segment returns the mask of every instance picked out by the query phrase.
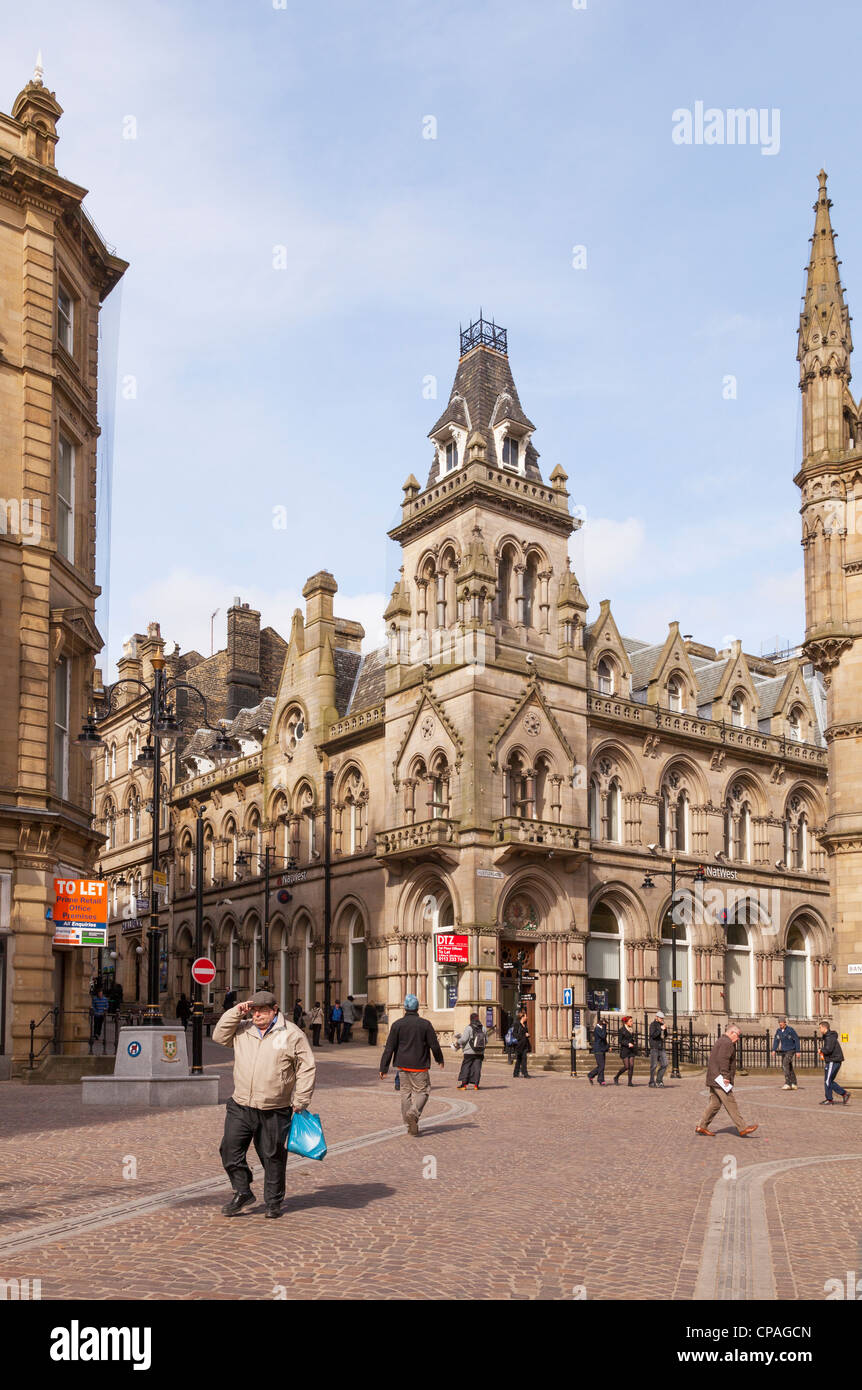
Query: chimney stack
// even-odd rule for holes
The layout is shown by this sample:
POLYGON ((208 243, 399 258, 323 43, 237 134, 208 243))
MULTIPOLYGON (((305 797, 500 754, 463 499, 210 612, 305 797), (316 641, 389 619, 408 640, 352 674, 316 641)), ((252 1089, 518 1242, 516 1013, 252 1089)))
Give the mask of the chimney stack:
POLYGON ((260 673, 260 613, 236 597, 227 615, 227 717, 233 719, 241 709, 254 707, 260 703, 261 678, 260 673))

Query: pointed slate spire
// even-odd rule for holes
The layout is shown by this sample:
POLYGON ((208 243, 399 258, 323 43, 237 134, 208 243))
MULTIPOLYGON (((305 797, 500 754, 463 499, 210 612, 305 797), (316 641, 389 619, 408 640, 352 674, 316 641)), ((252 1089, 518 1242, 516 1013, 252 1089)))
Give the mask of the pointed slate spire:
POLYGON ((800 364, 800 388, 803 394, 803 456, 807 458, 847 448, 848 430, 845 415, 847 408, 855 416, 855 406, 847 388, 851 375, 850 356, 852 352, 850 317, 845 301, 830 214, 831 203, 827 191, 827 175, 822 169, 818 175, 819 187, 805 293, 800 319, 797 360, 800 364))

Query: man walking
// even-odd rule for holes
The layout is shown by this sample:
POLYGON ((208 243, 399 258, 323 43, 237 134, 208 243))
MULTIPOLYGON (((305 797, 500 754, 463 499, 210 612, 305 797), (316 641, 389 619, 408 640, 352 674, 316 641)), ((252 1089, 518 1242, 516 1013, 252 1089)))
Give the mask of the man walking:
POLYGON ((710 1096, 703 1118, 696 1128, 696 1133, 710 1137, 716 1137, 708 1126, 723 1105, 742 1138, 758 1129, 757 1124, 745 1125, 738 1108, 733 1092, 736 1069, 736 1045, 742 1031, 735 1025, 729 1024, 725 1032, 712 1047, 708 1061, 706 1080, 710 1096))
POLYGON ((336 999, 334 1007, 331 1009, 328 1028, 328 1037, 330 1044, 336 1043, 341 1041, 341 1034, 343 1023, 343 1011, 339 1000, 336 999))
POLYGON ((246 1157, 251 1141, 264 1168, 265 1217, 279 1218, 284 1198, 288 1135, 293 1113, 308 1109, 315 1085, 315 1064, 311 1048, 303 1032, 280 1014, 274 994, 259 990, 249 1001, 236 1005, 221 1016, 213 1032, 213 1041, 234 1048, 234 1093, 227 1103, 220 1154, 235 1196, 222 1208, 224 1216, 234 1217, 256 1199, 251 1190, 252 1175, 246 1157))
POLYGON ((419 1003, 416 995, 408 994, 404 1001, 404 1015, 391 1026, 380 1062, 380 1078, 385 1079, 391 1061, 400 1074, 401 1109, 408 1133, 414 1137, 419 1137, 419 1118, 430 1095, 430 1063, 432 1054, 439 1068, 444 1066, 444 1059, 436 1032, 430 1022, 419 1015, 419 1003))
POLYGON ((593 1038, 592 1049, 597 1065, 587 1074, 587 1078, 592 1086, 594 1078, 598 1078, 598 1084, 602 1086, 606 1085, 604 1077, 606 1058, 609 1047, 607 1036, 607 1025, 599 1016, 593 1031, 593 1038))
POLYGON ((373 1046, 376 1045, 379 1025, 379 1018, 376 1004, 369 1000, 364 1007, 362 1018, 362 1026, 366 1030, 368 1044, 373 1046))
POLYGON ((835 1078, 844 1059, 837 1032, 830 1029, 828 1022, 822 1021, 819 1025, 821 1037, 820 1056, 824 1063, 825 1100, 819 1104, 834 1104, 833 1092, 837 1092, 846 1106, 852 1097, 845 1089, 836 1083, 835 1078))
POLYGON ((658 1010, 649 1028, 649 1045, 650 1075, 649 1086, 665 1088, 663 1078, 668 1066, 668 1059, 666 1048, 667 1029, 663 1012, 658 1010))
POLYGON ((788 1026, 785 1019, 779 1019, 772 1047, 773 1054, 781 1059, 784 1075, 783 1090, 794 1090, 798 1089, 797 1081, 793 1063, 795 1054, 801 1050, 798 1035, 792 1028, 788 1026))
POLYGON ((479 1089, 482 1068, 488 1035, 481 1024, 479 1014, 475 1012, 470 1015, 469 1025, 459 1036, 453 1039, 453 1045, 456 1049, 463 1048, 464 1055, 458 1079, 458 1089, 467 1089, 468 1085, 473 1085, 474 1089, 479 1089))
POLYGON ((109 1009, 109 1001, 100 987, 93 996, 91 1006, 93 1017, 93 1038, 98 1039, 101 1035, 105 1016, 109 1009))

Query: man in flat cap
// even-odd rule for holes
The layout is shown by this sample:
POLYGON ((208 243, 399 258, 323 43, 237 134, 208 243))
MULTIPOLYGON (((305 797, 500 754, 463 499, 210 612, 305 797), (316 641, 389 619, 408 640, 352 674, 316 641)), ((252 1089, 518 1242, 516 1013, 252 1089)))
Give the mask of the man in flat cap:
POLYGON ((235 1194, 223 1208, 224 1216, 235 1216, 256 1200, 251 1190, 252 1173, 245 1158, 251 1141, 264 1168, 265 1217, 279 1218, 284 1198, 288 1135, 293 1112, 307 1109, 313 1094, 316 1068, 313 1053, 304 1033, 280 1013, 275 996, 268 991, 261 991, 222 1014, 213 1032, 213 1041, 234 1048, 234 1094, 227 1102, 224 1133, 219 1153, 235 1194))

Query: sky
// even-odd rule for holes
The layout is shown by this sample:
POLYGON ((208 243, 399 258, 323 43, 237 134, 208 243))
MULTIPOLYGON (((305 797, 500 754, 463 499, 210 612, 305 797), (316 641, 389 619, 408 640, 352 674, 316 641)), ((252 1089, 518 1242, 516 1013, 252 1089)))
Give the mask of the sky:
POLYGON ((670 621, 714 646, 736 637, 754 654, 801 641, 804 620, 798 489, 800 422, 796 336, 819 168, 826 167, 850 309, 862 303, 862 186, 856 188, 858 114, 849 55, 862 40, 862 10, 850 0, 733 0, 702 6, 681 0, 481 0, 247 0, 134 4, 121 0, 36 1, 4 12, 0 104, 8 112, 41 49, 45 82, 63 106, 57 168, 88 190, 87 211, 130 268, 105 307, 102 418, 114 450, 109 588, 98 613, 108 672, 128 635, 158 620, 167 639, 209 654, 212 611, 216 649, 224 644, 226 609, 237 595, 286 636, 305 578, 324 567, 339 581, 336 612, 365 623, 368 645, 377 644, 400 553, 385 534, 398 520, 405 477, 428 477, 431 428, 448 398, 458 356, 458 328, 483 311, 508 329, 509 358, 545 478, 560 463, 584 525, 571 544, 573 566, 594 612, 607 597, 622 633, 662 642, 670 621), (707 112, 753 107, 758 118, 745 143, 697 141, 697 103, 707 112))

